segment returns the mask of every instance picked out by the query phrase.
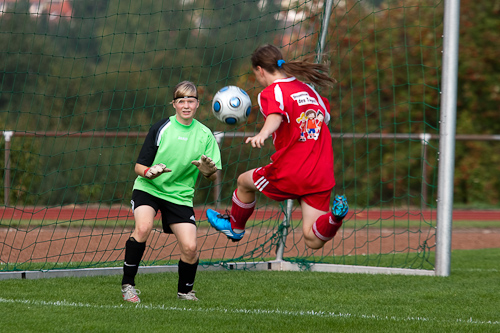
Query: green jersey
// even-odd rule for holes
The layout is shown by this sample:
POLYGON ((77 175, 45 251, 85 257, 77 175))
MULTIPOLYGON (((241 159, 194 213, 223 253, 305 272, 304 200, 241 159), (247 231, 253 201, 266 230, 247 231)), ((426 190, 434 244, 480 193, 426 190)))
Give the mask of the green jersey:
POLYGON ((173 172, 165 173, 152 180, 139 176, 135 181, 133 189, 141 190, 171 203, 193 207, 194 188, 199 172, 198 168, 190 162, 199 160, 202 155, 206 155, 212 159, 218 169, 222 169, 220 151, 216 140, 210 129, 195 119, 188 126, 178 123, 175 115, 154 124, 151 128, 146 138, 136 163, 148 166, 164 163, 173 172))

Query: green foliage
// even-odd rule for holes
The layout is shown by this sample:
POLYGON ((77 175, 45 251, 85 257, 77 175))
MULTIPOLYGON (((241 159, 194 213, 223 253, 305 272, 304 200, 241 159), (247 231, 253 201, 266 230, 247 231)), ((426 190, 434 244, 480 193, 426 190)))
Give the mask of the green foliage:
POLYGON ((334 140, 334 150, 337 156, 335 165, 337 188, 360 206, 405 206, 430 208, 434 206, 435 188, 435 173, 437 169, 437 142, 429 142, 424 153, 420 133, 434 134, 438 133, 440 42, 442 11, 436 3, 423 4, 415 2, 385 1, 377 7, 364 2, 348 1, 335 7, 329 29, 328 51, 332 74, 339 81, 330 94, 334 112, 332 132, 341 134, 339 138, 334 140), (381 133, 389 137, 371 138, 367 136, 381 133), (364 132, 365 137, 356 137, 350 133, 360 134, 364 132), (425 195, 422 191, 422 182, 426 184, 425 195))
MULTIPOLYGON (((264 39, 270 40, 275 33, 277 7, 274 3, 261 4, 257 1, 243 3, 236 1, 220 3, 216 1, 165 2, 151 1, 112 1, 85 3, 75 1, 71 22, 62 19, 51 22, 45 14, 36 19, 29 14, 26 6, 13 7, 0 19, 0 42, 6 46, 2 51, 3 67, 0 73, 0 116, 1 130, 13 130, 17 132, 51 131, 61 133, 90 133, 97 131, 107 134, 106 138, 95 136, 78 138, 48 135, 37 138, 37 151, 13 151, 12 166, 19 174, 29 166, 16 156, 22 154, 36 154, 38 168, 32 172, 42 181, 31 180, 29 190, 17 178, 12 179, 13 187, 12 195, 18 196, 17 204, 61 205, 96 202, 113 204, 128 198, 134 178, 133 167, 143 139, 134 132, 146 132, 152 124, 174 113, 169 105, 172 87, 182 80, 189 80, 198 83, 202 105, 197 117, 215 130, 228 130, 211 117, 210 105, 213 94, 224 85, 232 83, 240 75, 242 64, 246 64, 250 53, 264 39), (126 139, 112 134, 117 131, 133 132, 126 139)), ((210 187, 202 180, 196 203, 202 203, 209 199, 210 187)), ((13 142, 23 140, 14 135, 13 142)), ((225 157, 225 169, 230 164, 225 157)))
MULTIPOLYGON (((500 15, 500 0, 483 2, 467 0, 461 0, 459 61, 457 115, 457 134, 489 134, 498 135, 500 131, 500 115, 498 106, 500 101, 500 84, 498 80, 498 74, 500 70, 500 50, 494 42, 500 38, 500 32, 498 28, 498 15, 500 15)), ((455 201, 464 204, 480 204, 487 203, 498 206, 500 202, 500 157, 498 153, 500 146, 498 141, 492 142, 471 141, 467 142, 458 142, 456 152, 455 201)))
MULTIPOLYGON (((128 198, 134 177, 132 168, 143 139, 135 132, 145 132, 155 122, 174 113, 169 104, 172 87, 181 80, 192 80, 200 87, 201 105, 197 118, 216 132, 221 131, 228 135, 223 144, 222 204, 228 204, 238 175, 244 171, 268 163, 273 149, 252 150, 240 136, 230 137, 234 133, 250 134, 259 130, 264 120, 257 107, 258 87, 251 73, 249 55, 261 43, 273 43, 282 47, 287 59, 307 58, 315 55, 323 11, 322 1, 247 1, 229 0, 157 1, 108 0, 104 1, 74 1, 72 19, 50 20, 46 13, 35 17, 29 14, 28 2, 19 1, 0 17, 1 66, 0 71, 0 130, 13 130, 18 133, 35 132, 82 133, 91 137, 43 136, 26 145, 27 140, 14 135, 12 197, 16 204, 58 205, 90 202, 119 203, 128 198), (253 112, 247 125, 229 127, 216 121, 210 111, 212 97, 219 88, 234 83, 249 92, 254 102, 253 112), (127 138, 113 136, 114 132, 130 132, 127 138), (106 133, 106 138, 91 135, 96 131, 106 133), (282 21, 286 14, 292 21, 282 21)), ((439 112, 443 3, 438 1, 358 1, 335 2, 322 59, 331 63, 331 74, 339 81, 336 86, 319 90, 332 101, 332 119, 329 127, 334 134, 336 192, 345 193, 356 206, 404 206, 434 208, 437 192, 438 141, 427 142, 425 156, 419 134, 439 134, 439 112), (418 135, 410 138, 372 139, 367 136, 379 133, 389 135, 401 133, 418 135), (353 137, 350 133, 365 134, 367 137, 353 137)), ((499 1, 479 2, 464 0, 462 6, 458 93, 457 134, 498 134, 500 130, 498 108, 500 89, 496 78, 499 68, 497 16, 500 10, 499 1)), ((497 143, 458 141, 456 152, 455 203, 499 205, 500 201, 500 167, 497 143)), ((213 190, 205 180, 200 180, 196 204, 213 204, 213 190)))
MULTIPOLYGON (((10 146, 9 163, 11 167, 10 174, 10 181, 9 202, 13 207, 17 204, 26 205, 36 205, 38 198, 32 193, 36 192, 37 185, 43 178, 39 169, 39 163, 41 156, 38 152, 40 151, 40 142, 36 139, 32 137, 24 137, 19 140, 11 141, 10 146), (11 166, 19 166, 14 168, 11 166)), ((4 159, 0 159, 0 169, 4 171, 6 167, 4 159)), ((5 201, 5 191, 1 190, 0 199, 3 205, 5 201)))

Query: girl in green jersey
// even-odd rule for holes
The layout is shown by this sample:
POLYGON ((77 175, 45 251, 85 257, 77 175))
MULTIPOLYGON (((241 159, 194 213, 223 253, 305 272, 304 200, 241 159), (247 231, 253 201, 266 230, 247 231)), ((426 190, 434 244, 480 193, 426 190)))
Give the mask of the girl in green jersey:
POLYGON ((135 289, 135 277, 146 246, 146 242, 153 228, 154 219, 159 209, 161 213, 164 233, 173 233, 177 239, 180 251, 178 289, 177 298, 187 300, 197 300, 193 287, 198 264, 197 235, 193 206, 194 188, 199 172, 210 181, 216 180, 216 171, 221 168, 221 160, 220 151, 214 136, 210 130, 194 118, 199 105, 197 88, 192 82, 184 81, 175 86, 172 103, 176 114, 154 124, 149 131, 140 152, 134 169, 138 176, 135 182, 131 201, 135 220, 135 228, 130 237, 126 242, 122 284, 122 295, 125 301, 139 303, 139 290, 135 289))

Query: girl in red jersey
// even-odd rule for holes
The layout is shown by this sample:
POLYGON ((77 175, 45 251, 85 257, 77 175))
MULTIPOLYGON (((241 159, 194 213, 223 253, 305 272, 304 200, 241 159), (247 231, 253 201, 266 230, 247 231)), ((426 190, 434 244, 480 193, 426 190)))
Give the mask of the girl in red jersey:
POLYGON ((309 248, 318 249, 334 237, 348 211, 347 199, 343 196, 336 196, 331 212, 329 208, 332 190, 335 184, 334 178, 332 141, 328 126, 321 126, 318 121, 329 123, 330 116, 330 106, 327 99, 319 95, 313 87, 297 79, 293 75, 300 75, 312 83, 321 86, 330 85, 337 82, 325 74, 328 66, 301 61, 285 62, 279 49, 271 45, 265 45, 256 49, 251 57, 253 71, 258 82, 266 88, 257 96, 261 111, 266 119, 263 127, 257 135, 246 139, 254 148, 261 148, 267 138, 272 137, 276 152, 271 156, 272 164, 245 172, 238 177, 237 188, 233 194, 230 215, 222 215, 213 210, 207 210, 207 217, 212 226, 225 234, 234 241, 241 240, 245 232, 245 226, 255 207, 255 194, 258 190, 273 200, 297 199, 301 206, 303 218, 303 232, 306 244, 309 248))

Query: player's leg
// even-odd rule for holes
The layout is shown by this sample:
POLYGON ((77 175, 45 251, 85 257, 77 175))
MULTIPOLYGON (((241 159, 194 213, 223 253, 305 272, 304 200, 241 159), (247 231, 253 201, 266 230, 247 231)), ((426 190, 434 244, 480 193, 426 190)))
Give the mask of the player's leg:
POLYGON ((229 215, 225 214, 221 214, 211 209, 207 210, 207 216, 210 223, 213 227, 227 235, 231 239, 234 241, 240 241, 244 234, 246 223, 254 211, 256 202, 255 199, 255 194, 258 190, 254 183, 253 176, 255 169, 252 169, 240 175, 237 181, 237 188, 233 193, 231 211, 229 215))
POLYGON ((154 217, 156 213, 155 209, 147 205, 143 205, 134 209, 135 228, 130 238, 126 241, 125 248, 125 257, 123 269, 122 288, 122 293, 124 300, 132 302, 140 302, 140 301, 137 295, 141 293, 134 288, 135 284, 135 277, 137 274, 140 262, 144 253, 147 239, 152 229, 153 225, 154 217))
POLYGON ((234 191, 232 199, 231 216, 232 216, 231 225, 234 231, 239 233, 244 232, 246 223, 254 211, 256 202, 256 193, 258 190, 254 183, 253 178, 254 169, 239 175, 237 182, 237 190, 234 191))
POLYGON ((301 205, 303 217, 303 231, 306 244, 309 248, 317 249, 323 247, 325 243, 333 238, 342 225, 342 222, 348 211, 348 205, 345 196, 336 196, 332 208, 330 212, 315 208, 312 205, 323 208, 323 210, 330 197, 328 193, 323 193, 316 196, 311 196, 301 199, 301 205))
POLYGON ((326 211, 319 210, 311 206, 303 200, 300 201, 301 206, 303 222, 303 233, 306 246, 313 249, 318 249, 323 247, 327 240, 323 238, 319 238, 315 234, 313 230, 313 226, 319 218, 329 213, 326 211))
POLYGON ((197 233, 196 226, 191 223, 177 223, 169 225, 177 239, 181 254, 178 266, 178 298, 186 300, 198 300, 195 295, 193 288, 199 261, 197 247, 197 233))

